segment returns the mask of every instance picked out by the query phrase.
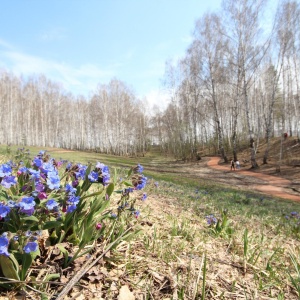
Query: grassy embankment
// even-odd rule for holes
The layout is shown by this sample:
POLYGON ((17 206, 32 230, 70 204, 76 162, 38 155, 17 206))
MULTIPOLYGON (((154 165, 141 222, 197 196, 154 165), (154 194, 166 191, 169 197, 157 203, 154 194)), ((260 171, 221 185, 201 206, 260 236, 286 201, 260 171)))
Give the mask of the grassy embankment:
MULTIPOLYGON (((141 163, 145 169, 144 174, 150 178, 146 191, 150 197, 140 205, 142 214, 139 221, 143 230, 136 240, 122 244, 105 265, 106 274, 98 284, 101 288, 102 297, 106 299, 114 299, 122 285, 128 285, 138 299, 298 299, 300 291, 300 268, 299 264, 300 248, 299 238, 300 228, 297 217, 291 215, 291 212, 300 212, 300 205, 294 202, 271 198, 257 193, 242 192, 229 187, 187 175, 176 173, 169 164, 167 158, 160 156, 158 152, 148 153, 145 157, 127 158, 76 151, 70 152, 47 148, 53 157, 84 163, 100 161, 112 167, 127 167, 141 163), (219 220, 215 226, 207 225, 206 216, 212 214, 219 220), (154 187, 154 182, 158 182, 159 188, 154 187)), ((31 154, 37 154, 40 148, 30 147, 31 154)), ((0 154, 6 155, 6 146, 0 147, 0 154)))

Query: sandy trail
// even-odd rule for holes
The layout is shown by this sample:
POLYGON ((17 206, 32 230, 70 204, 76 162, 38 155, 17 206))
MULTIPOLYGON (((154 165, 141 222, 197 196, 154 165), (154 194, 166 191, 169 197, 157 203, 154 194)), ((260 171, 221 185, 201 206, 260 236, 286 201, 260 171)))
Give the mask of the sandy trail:
MULTIPOLYGON (((252 189, 260 192, 274 196, 295 201, 300 202, 300 195, 295 195, 292 191, 292 181, 280 177, 268 175, 247 170, 239 169, 240 170, 230 171, 229 172, 238 175, 255 177, 263 182, 259 184, 255 184, 251 185, 252 189)), ((228 173, 228 170, 230 170, 230 166, 228 164, 227 166, 223 165, 219 165, 220 157, 210 157, 209 161, 207 162, 207 166, 214 169, 221 171, 225 171, 228 173)))

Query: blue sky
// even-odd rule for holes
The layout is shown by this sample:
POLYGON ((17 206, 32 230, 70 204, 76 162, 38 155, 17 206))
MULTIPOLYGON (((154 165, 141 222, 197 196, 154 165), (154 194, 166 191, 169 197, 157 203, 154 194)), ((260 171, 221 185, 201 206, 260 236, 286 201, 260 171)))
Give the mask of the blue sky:
POLYGON ((217 11, 221 5, 221 0, 212 0, 208 1, 198 0, 1 0, 0 5, 0 67, 17 75, 43 74, 53 81, 62 83, 65 89, 76 95, 81 94, 87 96, 96 89, 97 83, 106 84, 113 78, 120 79, 133 88, 137 96, 143 99, 145 96, 151 105, 158 104, 163 107, 165 96, 161 82, 164 74, 166 60, 171 59, 176 60, 184 55, 186 49, 191 41, 191 34, 194 27, 195 20, 200 17, 207 11, 217 11))

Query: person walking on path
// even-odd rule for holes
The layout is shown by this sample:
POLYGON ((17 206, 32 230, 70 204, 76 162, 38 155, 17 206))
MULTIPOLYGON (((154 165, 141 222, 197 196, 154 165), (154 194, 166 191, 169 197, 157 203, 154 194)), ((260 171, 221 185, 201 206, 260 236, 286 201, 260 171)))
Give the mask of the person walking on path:
POLYGON ((235 164, 233 158, 231 161, 231 171, 234 170, 235 172, 235 164))

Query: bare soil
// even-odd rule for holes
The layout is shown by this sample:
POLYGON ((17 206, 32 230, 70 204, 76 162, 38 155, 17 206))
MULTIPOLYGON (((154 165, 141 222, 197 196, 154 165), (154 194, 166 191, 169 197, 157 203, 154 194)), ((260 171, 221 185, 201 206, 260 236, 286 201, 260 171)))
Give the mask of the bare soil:
POLYGON ((263 142, 258 148, 256 159, 259 166, 256 170, 251 168, 250 159, 250 149, 239 152, 238 156, 241 166, 240 170, 231 171, 229 163, 225 164, 218 156, 211 157, 205 155, 199 162, 179 163, 176 164, 176 172, 196 177, 203 178, 238 188, 242 190, 249 190, 256 191, 276 197, 298 201, 300 202, 300 144, 297 139, 291 137, 285 140, 277 139, 272 140, 270 144, 269 159, 267 164, 263 164, 263 157, 267 145, 263 142), (280 149, 282 149, 281 156, 280 160, 280 149))

